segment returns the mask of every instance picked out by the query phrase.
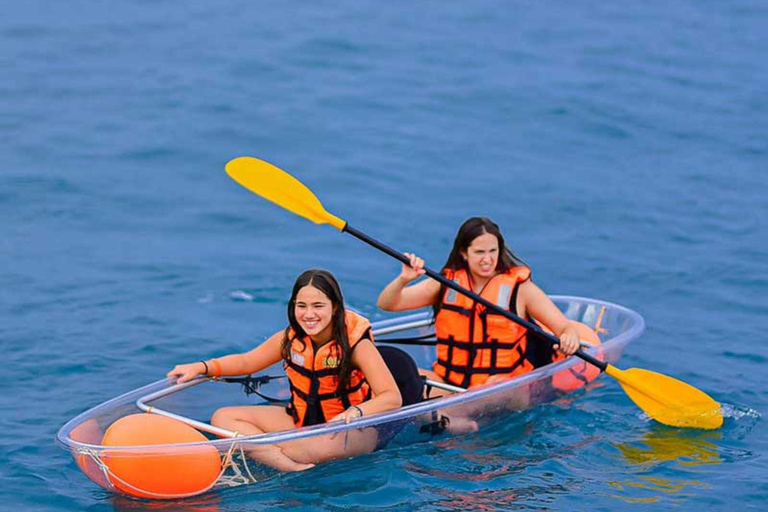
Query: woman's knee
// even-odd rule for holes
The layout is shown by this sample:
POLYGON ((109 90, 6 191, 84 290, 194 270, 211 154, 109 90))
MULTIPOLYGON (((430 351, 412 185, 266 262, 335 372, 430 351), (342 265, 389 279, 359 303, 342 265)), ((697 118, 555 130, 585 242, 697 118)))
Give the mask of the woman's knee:
POLYGON ((218 427, 226 427, 235 422, 242 420, 238 407, 223 407, 214 412, 211 418, 211 424, 218 427))

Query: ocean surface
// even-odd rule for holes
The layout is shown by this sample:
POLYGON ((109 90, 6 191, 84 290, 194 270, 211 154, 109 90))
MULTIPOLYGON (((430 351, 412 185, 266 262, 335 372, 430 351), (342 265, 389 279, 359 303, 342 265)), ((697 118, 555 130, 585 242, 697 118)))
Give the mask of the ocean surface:
POLYGON ((768 378, 768 4, 756 1, 604 2, 370 2, 147 1, 121 2, 28 0, 6 5, 0 21, 0 332, 3 378, 0 382, 0 509, 29 511, 243 511, 318 510, 485 511, 764 510, 768 499, 768 378), (644 316, 648 331, 628 348, 617 367, 642 367, 676 377, 709 393, 726 407, 726 423, 717 431, 681 430, 654 423, 632 404, 615 381, 604 375, 584 393, 510 417, 508 422, 477 434, 385 451, 182 502, 157 503, 116 497, 90 482, 55 441, 56 430, 71 417, 110 398, 162 377, 173 365, 247 349, 285 324, 285 305, 295 277, 307 267, 328 268, 339 277, 348 302, 375 320, 388 316, 375 308, 375 297, 400 268, 397 263, 353 238, 297 217, 240 188, 223 173, 226 161, 245 154, 265 159, 294 174, 320 198, 327 210, 399 250, 416 251, 434 268, 442 266, 460 222, 480 214, 496 219, 513 249, 532 266, 535 281, 548 293, 586 296, 623 304, 644 316))

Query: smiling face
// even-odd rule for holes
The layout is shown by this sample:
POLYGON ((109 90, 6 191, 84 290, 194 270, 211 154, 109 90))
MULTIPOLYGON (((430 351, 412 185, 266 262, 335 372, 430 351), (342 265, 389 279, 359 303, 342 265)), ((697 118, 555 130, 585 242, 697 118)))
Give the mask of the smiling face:
POLYGON ((499 242, 495 235, 489 233, 485 233, 472 240, 467 250, 461 252, 467 263, 470 272, 475 280, 483 281, 489 279, 495 275, 499 256, 499 242))
POLYGON ((329 340, 332 334, 332 328, 333 306, 331 301, 327 295, 317 288, 310 284, 301 288, 297 293, 295 302, 294 311, 296 319, 303 330, 317 343, 323 343, 329 340))

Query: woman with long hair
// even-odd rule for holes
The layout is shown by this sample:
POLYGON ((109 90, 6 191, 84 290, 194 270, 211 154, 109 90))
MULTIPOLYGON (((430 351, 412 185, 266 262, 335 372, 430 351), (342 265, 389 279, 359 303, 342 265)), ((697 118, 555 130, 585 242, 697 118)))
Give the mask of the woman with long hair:
MULTIPOLYGON (((401 407, 401 396, 395 381, 374 344, 368 320, 352 311, 345 310, 341 290, 332 273, 322 270, 307 270, 298 277, 293 288, 287 311, 289 325, 249 352, 229 355, 211 360, 179 365, 167 374, 181 383, 200 375, 219 377, 252 374, 282 360, 291 388, 290 404, 286 407, 270 405, 224 407, 214 412, 211 423, 215 426, 232 430, 247 436, 340 420, 348 422, 360 417, 401 407)), ((305 469, 319 462, 373 451, 378 441, 377 436, 356 434, 340 436, 322 441, 299 440, 279 445, 253 445, 246 449, 253 458, 282 471, 293 471, 305 469)), ((368 428, 363 433, 376 431, 368 428)))
MULTIPOLYGON (((378 307, 388 311, 404 311, 429 306, 433 307, 438 356, 431 370, 420 370, 427 378, 467 388, 483 384, 490 384, 526 373, 534 368, 530 357, 526 329, 430 277, 415 284, 410 284, 424 274, 424 260, 407 252, 411 265, 403 265, 400 274, 384 288, 378 299, 378 307)), ((571 356, 579 347, 579 335, 577 330, 539 287, 531 281, 531 269, 508 248, 498 226, 488 218, 474 217, 464 222, 457 233, 452 249, 441 273, 449 279, 522 318, 532 318, 543 324, 560 338, 559 352, 571 356)))

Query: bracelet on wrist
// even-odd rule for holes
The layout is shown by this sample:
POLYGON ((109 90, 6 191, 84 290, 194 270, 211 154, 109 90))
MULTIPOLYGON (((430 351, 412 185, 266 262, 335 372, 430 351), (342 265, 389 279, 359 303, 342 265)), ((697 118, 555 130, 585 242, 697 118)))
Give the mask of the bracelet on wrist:
POLYGON ((361 408, 355 405, 354 405, 350 407, 354 409, 358 412, 358 417, 362 417, 363 416, 363 412, 361 408))
POLYGON ((201 360, 203 361, 199 361, 204 365, 204 370, 203 375, 206 376, 207 376, 209 372, 209 368, 208 365, 205 360, 201 360))
POLYGON ((213 377, 218 378, 222 376, 222 371, 221 366, 218 360, 217 359, 213 359, 212 358, 211 363, 214 368, 214 373, 213 377))

